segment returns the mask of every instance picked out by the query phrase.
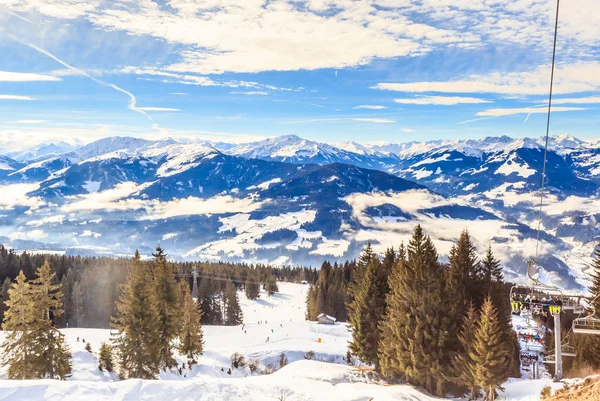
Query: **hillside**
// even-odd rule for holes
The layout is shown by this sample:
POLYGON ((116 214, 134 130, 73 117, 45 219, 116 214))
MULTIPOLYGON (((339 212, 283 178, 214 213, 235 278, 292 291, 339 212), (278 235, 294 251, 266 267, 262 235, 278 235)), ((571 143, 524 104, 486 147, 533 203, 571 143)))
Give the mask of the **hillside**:
MULTIPOLYGON (((102 342, 110 342, 110 329, 61 329, 73 354, 73 376, 66 381, 48 380, 23 381, 0 380, 0 399, 7 401, 37 400, 49 397, 66 401, 94 400, 101 401, 115 401, 156 399, 179 401, 204 400, 208 401, 237 399, 262 401, 269 400, 303 401, 308 399, 340 401, 387 400, 434 401, 442 399, 427 395, 409 385, 383 385, 366 369, 349 366, 345 360, 350 334, 345 324, 326 326, 304 320, 307 284, 279 283, 280 292, 268 298, 263 291, 259 299, 249 301, 242 290, 238 293, 244 315, 245 331, 239 326, 204 326, 205 351, 193 369, 183 369, 181 376, 175 369, 160 374, 159 380, 152 381, 135 379, 121 381, 113 374, 99 371, 97 367, 97 352, 102 342), (275 373, 263 375, 250 372, 248 368, 232 369, 231 376, 227 372, 231 365, 230 356, 235 352, 240 352, 249 360, 258 360, 261 369, 272 368, 275 373), (289 364, 280 369, 279 362, 282 352, 286 355, 289 364), (93 353, 86 352, 84 340, 90 343, 93 353), (315 352, 311 360, 304 359, 309 351, 315 352)), ((506 382, 503 396, 509 399, 538 400, 541 388, 549 384, 549 380, 525 381, 506 382)), ((180 355, 176 355, 180 364, 187 359, 180 355)), ((2 379, 6 375, 2 369, 2 379)))
MULTIPOLYGON (((407 241, 412 228, 419 223, 430 233, 443 257, 464 228, 469 227, 481 250, 490 242, 503 263, 508 279, 518 279, 525 272, 525 260, 533 255, 537 226, 542 143, 539 139, 498 137, 473 140, 417 142, 402 144, 325 144, 290 135, 242 145, 204 142, 182 144, 170 139, 158 141, 114 136, 56 153, 67 146, 32 151, 30 160, 20 154, 20 162, 3 155, 0 173, 0 191, 14 195, 0 200, 0 242, 17 249, 34 248, 74 254, 131 255, 136 248, 147 254, 158 242, 175 257, 250 261, 263 263, 320 265, 323 259, 353 259, 368 241, 380 252, 407 241)), ((584 282, 586 264, 596 241, 600 238, 598 189, 600 184, 600 157, 597 144, 559 135, 550 141, 548 185, 542 217, 542 252, 539 259, 549 280, 568 288, 576 288, 584 282)))

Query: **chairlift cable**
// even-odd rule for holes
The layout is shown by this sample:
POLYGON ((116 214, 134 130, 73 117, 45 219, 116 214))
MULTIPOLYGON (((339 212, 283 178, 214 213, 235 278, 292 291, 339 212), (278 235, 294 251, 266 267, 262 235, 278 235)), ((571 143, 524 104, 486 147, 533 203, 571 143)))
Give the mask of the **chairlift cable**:
POLYGON ((545 181, 547 165, 547 156, 549 137, 549 132, 551 112, 553 86, 555 63, 556 48, 559 11, 559 6, 560 0, 557 0, 554 35, 552 59, 551 74, 549 94, 546 131, 542 173, 541 182, 541 189, 539 211, 537 234, 535 259, 537 260, 539 249, 540 236, 541 230, 542 210, 545 186, 545 181))

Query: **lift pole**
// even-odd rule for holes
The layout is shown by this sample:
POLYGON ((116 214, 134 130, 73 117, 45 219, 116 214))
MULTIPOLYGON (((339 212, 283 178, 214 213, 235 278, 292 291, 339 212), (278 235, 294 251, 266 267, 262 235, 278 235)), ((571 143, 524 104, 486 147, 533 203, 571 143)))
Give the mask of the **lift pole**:
POLYGON ((192 287, 192 297, 197 299, 198 297, 198 271, 196 266, 195 265, 192 269, 193 284, 192 287))
POLYGON ((553 314, 554 320, 554 325, 555 347, 555 379, 560 381, 563 377, 562 361, 561 344, 561 334, 560 313, 560 309, 553 314))

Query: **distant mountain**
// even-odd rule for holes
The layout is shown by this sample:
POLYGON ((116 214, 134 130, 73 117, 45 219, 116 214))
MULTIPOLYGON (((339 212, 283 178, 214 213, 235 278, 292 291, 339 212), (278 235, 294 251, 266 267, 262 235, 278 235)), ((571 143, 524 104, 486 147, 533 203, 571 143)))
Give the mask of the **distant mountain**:
POLYGON ((380 153, 372 154, 361 153, 346 150, 324 143, 315 142, 301 138, 295 135, 286 135, 246 144, 235 146, 228 149, 222 148, 223 152, 241 157, 301 164, 308 163, 324 164, 339 163, 344 163, 366 168, 385 169, 399 160, 393 155, 380 153))
MULTIPOLYGON (((416 142, 400 144, 362 144, 351 142, 333 145, 306 140, 293 135, 240 145, 208 142, 179 143, 171 139, 157 141, 135 138, 110 137, 58 154, 51 153, 23 162, 0 155, 0 184, 12 198, 0 198, 0 233, 12 247, 26 244, 73 253, 131 255, 136 248, 147 253, 159 242, 175 257, 319 265, 323 259, 353 259, 368 241, 380 252, 408 241, 413 227, 420 223, 432 237, 443 259, 464 228, 470 229, 480 252, 490 243, 502 261, 508 278, 518 280, 525 271, 525 260, 535 254, 544 139, 498 137, 472 140, 416 142)), ((571 288, 579 286, 584 265, 600 235, 600 148, 597 142, 587 142, 565 135, 549 138, 547 188, 542 216, 541 250, 538 260, 552 281, 571 288)))
POLYGON ((25 166, 25 164, 17 161, 6 156, 0 156, 0 180, 4 179, 7 176, 11 173, 20 169, 25 166))

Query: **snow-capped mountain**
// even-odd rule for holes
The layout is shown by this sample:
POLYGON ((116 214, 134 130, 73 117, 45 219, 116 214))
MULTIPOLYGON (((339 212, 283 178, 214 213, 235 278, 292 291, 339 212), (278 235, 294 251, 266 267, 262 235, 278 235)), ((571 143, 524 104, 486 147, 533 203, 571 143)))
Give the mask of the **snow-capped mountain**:
POLYGON ((361 152, 357 148, 353 150, 347 150, 324 143, 307 140, 294 135, 288 135, 266 139, 262 141, 244 144, 227 149, 221 148, 226 153, 242 157, 302 164, 303 163, 314 163, 319 164, 342 163, 368 168, 384 169, 398 160, 394 155, 375 152, 371 153, 361 152))
MULTIPOLYGON (((148 251, 159 242, 175 257, 318 265, 325 258, 353 258, 368 241, 380 252, 407 241, 414 226, 420 223, 432 237, 443 257, 464 228, 469 228, 481 251, 490 242, 503 262, 508 278, 518 279, 525 269, 525 259, 535 256, 540 182, 544 140, 504 137, 475 140, 416 142, 401 144, 359 144, 351 141, 336 146, 288 136, 241 145, 204 142, 179 143, 171 139, 156 141, 134 138, 108 138, 39 160, 23 162, 0 156, 0 182, 4 196, 0 197, 0 242, 19 247, 65 250, 71 253, 130 255, 136 248, 148 251)), ((597 142, 586 142, 565 135, 549 138, 547 189, 542 216, 542 250, 538 258, 552 281, 575 288, 584 271, 590 249, 600 237, 600 201, 597 194, 600 183, 600 152, 597 142)))

